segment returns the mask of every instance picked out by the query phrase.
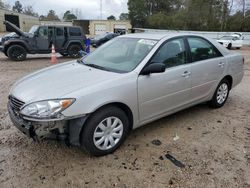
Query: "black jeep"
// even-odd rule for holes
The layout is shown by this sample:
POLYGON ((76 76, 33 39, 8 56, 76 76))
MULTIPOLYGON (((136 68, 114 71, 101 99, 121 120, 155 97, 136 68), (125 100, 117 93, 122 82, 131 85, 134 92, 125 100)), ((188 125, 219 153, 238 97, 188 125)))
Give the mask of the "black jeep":
POLYGON ((27 54, 47 54, 51 53, 52 44, 54 44, 56 52, 58 52, 64 56, 69 56, 74 58, 79 57, 79 51, 85 50, 85 46, 84 42, 86 39, 86 37, 81 28, 81 27, 70 26, 66 26, 38 25, 33 26, 28 33, 21 31, 18 27, 11 23, 5 20, 4 24, 11 29, 17 34, 13 35, 4 37, 3 36, 0 45, 0 50, 7 56, 11 59, 17 61, 21 61, 26 59, 27 54))

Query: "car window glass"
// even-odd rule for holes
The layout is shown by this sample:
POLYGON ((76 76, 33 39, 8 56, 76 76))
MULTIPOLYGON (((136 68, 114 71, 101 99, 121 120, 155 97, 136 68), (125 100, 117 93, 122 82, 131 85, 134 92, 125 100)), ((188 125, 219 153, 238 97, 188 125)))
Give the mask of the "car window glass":
POLYGON ((56 36, 63 36, 64 35, 64 31, 63 28, 56 28, 56 36))
POLYGON ((49 33, 48 31, 49 35, 50 38, 54 36, 54 27, 49 27, 48 29, 49 33))
POLYGON ((188 38, 188 42, 190 47, 192 61, 199 61, 204 60, 221 56, 219 52, 216 50, 214 46, 205 40, 201 38, 197 38, 193 37, 192 38, 188 38))
POLYGON ((70 26, 69 31, 70 36, 81 36, 81 32, 80 28, 75 27, 71 27, 70 26))
POLYGON ((47 27, 40 27, 38 33, 39 36, 43 38, 47 38, 48 36, 48 34, 47 27))
POLYGON ((151 63, 163 63, 165 64, 167 68, 176 66, 181 65, 187 63, 187 53, 185 48, 184 41, 181 37, 180 39, 175 39, 168 42, 163 45, 160 49, 154 56, 151 61, 151 63))

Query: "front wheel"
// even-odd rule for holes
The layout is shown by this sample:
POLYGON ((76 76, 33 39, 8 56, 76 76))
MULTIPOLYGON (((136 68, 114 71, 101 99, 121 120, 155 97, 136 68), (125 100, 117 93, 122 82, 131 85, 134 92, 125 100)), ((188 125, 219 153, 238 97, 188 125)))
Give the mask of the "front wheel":
POLYGON ((101 109, 94 113, 88 120, 86 124, 81 135, 81 144, 86 151, 91 154, 95 156, 101 156, 109 154, 115 151, 122 143, 125 139, 128 133, 129 129, 129 121, 127 115, 119 108, 112 106, 105 108, 101 109))
POLYGON ((232 43, 228 44, 227 48, 230 49, 232 48, 232 44, 230 44, 232 43))
POLYGON ((16 61, 22 61, 26 59, 27 53, 26 49, 22 46, 18 45, 13 45, 9 47, 7 51, 7 54, 10 59, 16 61))
POLYGON ((218 86, 211 101, 209 103, 210 107, 215 108, 219 108, 223 106, 227 100, 229 93, 230 89, 230 85, 228 81, 225 79, 223 79, 218 86))

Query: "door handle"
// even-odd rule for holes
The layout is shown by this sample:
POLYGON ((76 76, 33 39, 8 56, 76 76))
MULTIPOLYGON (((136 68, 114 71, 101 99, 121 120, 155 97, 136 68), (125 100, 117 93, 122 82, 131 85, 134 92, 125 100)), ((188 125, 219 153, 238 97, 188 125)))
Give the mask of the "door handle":
POLYGON ((225 64, 226 63, 220 62, 218 65, 223 68, 225 64))
POLYGON ((191 74, 191 72, 187 71, 185 71, 182 75, 182 77, 189 77, 191 74))

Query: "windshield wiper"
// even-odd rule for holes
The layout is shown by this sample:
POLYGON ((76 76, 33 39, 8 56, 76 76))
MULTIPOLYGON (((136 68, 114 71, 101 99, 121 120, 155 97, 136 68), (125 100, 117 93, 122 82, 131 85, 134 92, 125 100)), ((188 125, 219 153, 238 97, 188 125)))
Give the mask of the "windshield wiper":
POLYGON ((110 71, 104 67, 94 64, 87 63, 83 63, 84 65, 98 69, 103 70, 110 71))

